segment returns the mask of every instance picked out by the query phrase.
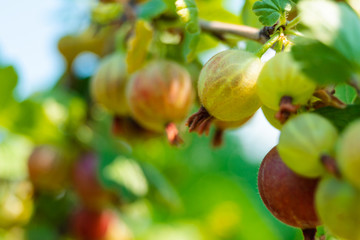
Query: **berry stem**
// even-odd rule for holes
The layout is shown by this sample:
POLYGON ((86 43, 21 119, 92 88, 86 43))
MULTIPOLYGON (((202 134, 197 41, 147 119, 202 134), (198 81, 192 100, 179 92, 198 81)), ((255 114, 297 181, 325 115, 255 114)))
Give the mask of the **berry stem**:
POLYGON ((262 55, 278 41, 280 36, 280 32, 279 34, 278 32, 271 36, 271 37, 262 47, 256 54, 260 59, 262 55))
POLYGON ((178 130, 175 124, 174 123, 170 123, 166 125, 165 129, 169 143, 172 145, 178 146, 179 145, 183 143, 183 140, 180 138, 178 130))
POLYGON ((221 146, 223 142, 223 138, 224 130, 220 128, 216 128, 216 130, 212 140, 212 145, 213 147, 217 147, 221 146))
POLYGON ((298 109, 301 106, 297 105, 293 105, 292 102, 292 97, 288 96, 283 96, 280 102, 280 108, 278 112, 276 113, 275 118, 277 119, 283 124, 288 120, 291 115, 292 114, 296 113, 298 109))
POLYGON ((318 89, 313 95, 321 100, 324 106, 331 106, 337 108, 342 109, 346 108, 346 104, 332 94, 334 94, 334 92, 329 92, 328 90, 324 89, 318 89))
POLYGON ((334 158, 328 155, 325 154, 321 156, 321 161, 327 171, 328 172, 334 176, 338 178, 341 178, 341 175, 338 167, 336 162, 334 158))
POLYGON ((303 234, 304 238, 304 240, 315 240, 316 230, 317 232, 316 228, 311 228, 309 229, 302 229, 303 234))
POLYGON ((297 16, 289 22, 287 23, 286 28, 287 29, 291 29, 295 27, 300 21, 301 20, 299 16, 297 16))

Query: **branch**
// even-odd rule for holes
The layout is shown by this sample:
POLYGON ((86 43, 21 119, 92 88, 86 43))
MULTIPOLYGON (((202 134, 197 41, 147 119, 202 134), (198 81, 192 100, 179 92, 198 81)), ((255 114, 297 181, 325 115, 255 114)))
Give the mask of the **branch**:
POLYGON ((228 33, 231 34, 239 36, 252 40, 262 43, 264 43, 269 39, 269 35, 267 32, 270 30, 259 29, 243 25, 239 25, 226 23, 215 21, 211 21, 199 20, 200 26, 203 31, 211 33, 215 35, 220 35, 228 33))

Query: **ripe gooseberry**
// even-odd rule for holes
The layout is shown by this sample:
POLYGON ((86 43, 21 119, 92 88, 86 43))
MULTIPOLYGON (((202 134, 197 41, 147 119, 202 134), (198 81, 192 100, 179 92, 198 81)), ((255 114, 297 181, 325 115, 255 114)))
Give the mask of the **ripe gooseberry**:
POLYGON ((125 116, 129 113, 129 109, 126 98, 125 93, 126 86, 128 81, 128 77, 125 58, 122 54, 116 53, 103 59, 97 71, 93 76, 91 80, 91 94, 94 100, 101 105, 111 112, 119 116, 125 116))
POLYGON ((315 197, 316 207, 319 217, 323 223, 331 233, 343 239, 354 240, 360 239, 360 233, 359 229, 360 219, 360 192, 350 184, 348 182, 331 177, 327 177, 320 181, 315 197))
POLYGON ((348 126, 346 128, 339 139, 337 146, 336 153, 336 159, 340 168, 340 170, 344 177, 349 180, 349 181, 360 189, 360 179, 359 175, 360 169, 360 120, 356 120, 356 121, 352 123, 348 126))
POLYGON ((297 227, 302 229, 305 237, 305 239, 314 239, 316 228, 320 223, 315 210, 314 199, 315 191, 318 183, 318 179, 306 178, 296 174, 290 169, 286 165, 282 160, 277 151, 275 146, 265 157, 262 162, 259 170, 258 179, 258 186, 260 195, 264 203, 269 210, 276 218, 285 223, 292 226, 297 227))
POLYGON ((126 92, 127 98, 131 113, 135 120, 142 126, 147 129, 157 132, 161 132, 166 131, 170 144, 178 144, 182 141, 178 135, 178 131, 175 125, 175 123, 183 120, 187 115, 193 103, 194 97, 194 93, 190 76, 186 69, 180 65, 172 61, 166 60, 154 60, 138 71, 130 78, 126 92))
POLYGON ((277 111, 281 114, 277 117, 280 121, 285 122, 290 114, 296 112, 298 107, 294 105, 305 105, 311 98, 317 85, 313 82, 302 73, 299 65, 292 57, 290 52, 283 52, 277 54, 264 65, 259 76, 257 84, 257 93, 263 104, 269 108, 277 111))
POLYGON ((81 201, 86 207, 93 209, 100 209, 109 204, 113 199, 112 193, 104 188, 101 183, 98 176, 98 159, 95 154, 91 153, 87 153, 80 157, 80 158, 75 164, 72 173, 72 179, 75 190, 81 201))
POLYGON ((63 155, 59 150, 52 146, 46 145, 42 145, 44 146, 39 146, 34 149, 28 159, 28 172, 31 183, 32 182, 36 189, 43 191, 57 192, 64 189, 67 183, 68 171, 68 165, 67 161, 63 155))
POLYGON ((97 211, 84 208, 81 208, 74 212, 74 213, 71 217, 71 221, 70 221, 73 232, 75 236, 81 240, 95 240, 104 239, 111 224, 111 222, 116 221, 117 216, 112 212, 108 210, 101 210, 97 211))
POLYGON ((325 118, 315 113, 303 113, 291 119, 287 122, 284 125, 281 132, 277 148, 281 157, 288 167, 298 174, 308 177, 318 177, 324 173, 325 173, 325 169, 322 163, 322 157, 328 155, 333 157, 335 144, 337 140, 338 134, 337 129, 325 118))

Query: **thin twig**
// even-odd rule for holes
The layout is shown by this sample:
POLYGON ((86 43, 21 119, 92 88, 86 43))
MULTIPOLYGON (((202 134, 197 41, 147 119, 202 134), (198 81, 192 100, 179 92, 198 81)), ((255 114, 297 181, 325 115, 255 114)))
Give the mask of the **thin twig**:
POLYGON ((243 25, 232 24, 215 21, 210 21, 200 20, 200 26, 203 31, 213 33, 219 34, 223 34, 227 33, 243 37, 252 40, 257 41, 261 43, 265 43, 268 40, 265 35, 264 37, 261 33, 261 29, 259 29, 243 25))

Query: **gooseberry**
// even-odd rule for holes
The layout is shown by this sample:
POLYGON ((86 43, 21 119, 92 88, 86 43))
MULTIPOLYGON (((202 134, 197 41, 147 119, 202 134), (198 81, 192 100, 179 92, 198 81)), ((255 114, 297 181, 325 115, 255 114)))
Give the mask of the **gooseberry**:
POLYGON ((360 192, 346 181, 337 179, 332 177, 328 177, 320 181, 315 197, 316 207, 319 217, 323 223, 331 233, 342 238, 350 240, 356 240, 360 239, 360 233, 359 229, 360 219, 360 192))
POLYGON ((258 76, 262 67, 261 60, 251 53, 241 50, 226 50, 215 55, 205 64, 200 73, 198 84, 198 93, 201 103, 211 116, 219 120, 226 121, 237 121, 242 120, 253 115, 260 106, 260 101, 256 93, 256 85, 258 76))
POLYGON ((166 131, 170 143, 177 144, 181 142, 175 123, 183 120, 187 115, 193 103, 194 97, 194 93, 190 76, 186 69, 180 65, 172 61, 166 60, 154 60, 138 71, 132 76, 128 84, 127 91, 127 98, 132 116, 137 122, 145 128, 157 132, 161 132, 166 131))
POLYGON ((39 146, 34 149, 28 159, 28 171, 29 177, 36 189, 44 191, 56 192, 61 190, 65 187, 67 183, 68 171, 68 165, 67 161, 64 156, 59 150, 52 146, 46 145, 42 145, 44 146, 39 146))
POLYGON ((360 189, 360 179, 359 175, 360 169, 360 120, 357 120, 346 127, 346 128, 339 139, 337 146, 337 150, 336 159, 340 168, 340 170, 344 177, 349 180, 349 181, 360 189))
POLYGON ((277 116, 283 122, 287 119, 290 114, 297 111, 297 105, 305 105, 311 98, 317 85, 302 73, 299 65, 292 57, 290 52, 283 52, 278 54, 277 54, 264 65, 259 76, 257 84, 257 93, 263 104, 269 108, 281 112, 284 116, 277 116))
POLYGON ((98 172, 98 159, 95 154, 91 153, 87 153, 80 157, 80 159, 75 163, 72 174, 72 179, 75 190, 81 201, 86 207, 94 209, 100 209, 109 204, 113 200, 113 196, 111 192, 104 188, 99 179, 98 172))
POLYGON ((316 228, 320 223, 315 210, 314 199, 315 191, 318 183, 318 179, 306 178, 296 174, 290 169, 286 165, 282 160, 277 151, 275 146, 265 157, 262 162, 259 170, 258 179, 258 186, 260 195, 265 205, 273 215, 281 221, 289 225, 303 229, 304 234, 313 234, 316 232, 310 230, 316 228))
POLYGON ((126 85, 128 81, 128 77, 125 58, 122 54, 116 53, 103 59, 96 73, 92 78, 91 83, 91 92, 92 96, 95 101, 103 106, 108 110, 114 114, 119 116, 123 116, 129 114, 129 110, 125 94, 126 85))
POLYGON ((325 118, 315 113, 303 113, 289 120, 283 127, 280 136, 278 146, 278 150, 281 157, 288 167, 298 174, 308 177, 318 177, 324 173, 325 169, 323 166, 321 158, 326 155, 333 156, 335 144, 337 140, 338 134, 337 129, 325 118))

